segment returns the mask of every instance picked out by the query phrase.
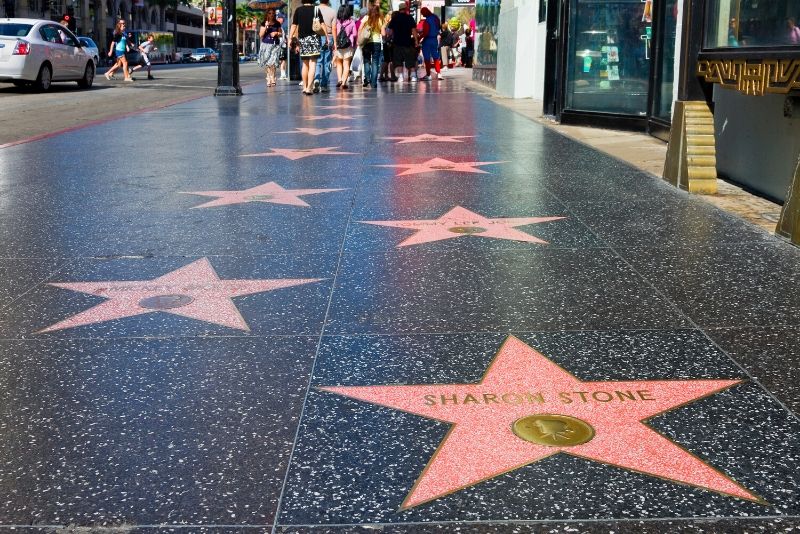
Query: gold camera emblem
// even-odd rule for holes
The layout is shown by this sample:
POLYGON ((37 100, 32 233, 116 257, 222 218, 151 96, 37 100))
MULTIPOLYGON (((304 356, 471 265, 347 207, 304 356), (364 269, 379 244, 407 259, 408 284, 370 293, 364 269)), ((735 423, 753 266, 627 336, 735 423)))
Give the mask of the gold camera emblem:
POLYGON ((583 420, 569 416, 554 414, 536 414, 519 419, 513 423, 512 428, 515 435, 527 441, 541 445, 553 447, 569 447, 584 444, 591 440, 595 434, 594 428, 583 420))

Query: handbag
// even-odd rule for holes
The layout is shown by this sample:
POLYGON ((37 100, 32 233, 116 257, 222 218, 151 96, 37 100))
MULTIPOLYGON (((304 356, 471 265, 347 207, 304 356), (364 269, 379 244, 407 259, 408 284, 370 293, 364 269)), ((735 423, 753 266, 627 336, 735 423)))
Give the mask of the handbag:
POLYGON ((312 23, 312 31, 318 35, 324 35, 325 33, 322 23, 319 19, 319 14, 318 9, 316 6, 314 9, 314 17, 312 23))
POLYGON ((370 41, 372 33, 371 29, 368 25, 364 24, 359 30, 357 38, 357 43, 359 47, 363 47, 370 41))

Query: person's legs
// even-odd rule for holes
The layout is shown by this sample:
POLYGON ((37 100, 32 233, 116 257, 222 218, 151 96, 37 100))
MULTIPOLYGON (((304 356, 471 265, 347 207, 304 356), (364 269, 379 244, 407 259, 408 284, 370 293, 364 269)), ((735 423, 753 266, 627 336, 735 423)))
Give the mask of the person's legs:
POLYGON ((343 81, 342 87, 347 89, 348 85, 350 69, 351 59, 352 58, 348 57, 343 59, 342 58, 342 63, 344 76, 343 81))
POLYGON ((310 88, 309 77, 311 73, 310 71, 309 58, 302 58, 302 72, 301 70, 302 89, 304 93, 311 90, 310 88))
POLYGON ((331 71, 332 49, 332 38, 329 38, 327 42, 323 36, 322 42, 327 44, 322 47, 321 54, 319 58, 319 62, 321 65, 318 71, 320 74, 319 79, 322 87, 327 88, 329 84, 331 71))
POLYGON ((373 88, 377 88, 378 75, 379 71, 382 61, 382 52, 379 45, 373 45, 373 52, 371 60, 372 67, 371 72, 370 80, 370 84, 373 88))
POLYGON ((132 79, 128 71, 128 65, 127 60, 123 54, 119 59, 121 64, 121 68, 124 75, 124 80, 127 81, 131 81, 132 79))
POLYGON ((318 63, 318 57, 308 58, 308 71, 309 75, 306 78, 310 78, 309 83, 306 90, 309 92, 313 92, 313 89, 315 81, 310 74, 316 72, 316 68, 318 63))

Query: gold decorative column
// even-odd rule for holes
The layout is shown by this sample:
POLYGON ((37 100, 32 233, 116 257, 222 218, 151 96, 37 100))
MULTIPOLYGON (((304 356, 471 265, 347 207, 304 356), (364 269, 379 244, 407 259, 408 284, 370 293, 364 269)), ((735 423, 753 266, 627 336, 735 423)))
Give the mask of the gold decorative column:
POLYGON ((676 101, 663 177, 668 182, 692 193, 707 194, 717 194, 716 151, 713 114, 705 101, 676 101))
POLYGON ((800 245, 800 157, 796 169, 793 179, 786 197, 781 216, 776 229, 776 233, 791 240, 794 245, 800 245))

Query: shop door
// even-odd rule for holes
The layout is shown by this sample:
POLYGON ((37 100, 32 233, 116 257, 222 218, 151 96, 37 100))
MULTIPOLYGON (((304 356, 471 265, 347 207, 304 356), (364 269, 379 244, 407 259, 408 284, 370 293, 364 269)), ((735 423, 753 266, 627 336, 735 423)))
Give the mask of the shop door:
POLYGON ((678 0, 657 0, 654 6, 654 34, 653 59, 651 83, 651 94, 648 117, 648 133, 664 140, 668 140, 674 96, 675 65, 678 9, 678 0))
POLYGON ((545 58, 545 72, 543 102, 543 114, 549 116, 554 116, 559 121, 563 100, 563 72, 564 44, 566 33, 566 20, 565 16, 568 0, 539 0, 545 3, 545 13, 547 24, 547 36, 545 58))

